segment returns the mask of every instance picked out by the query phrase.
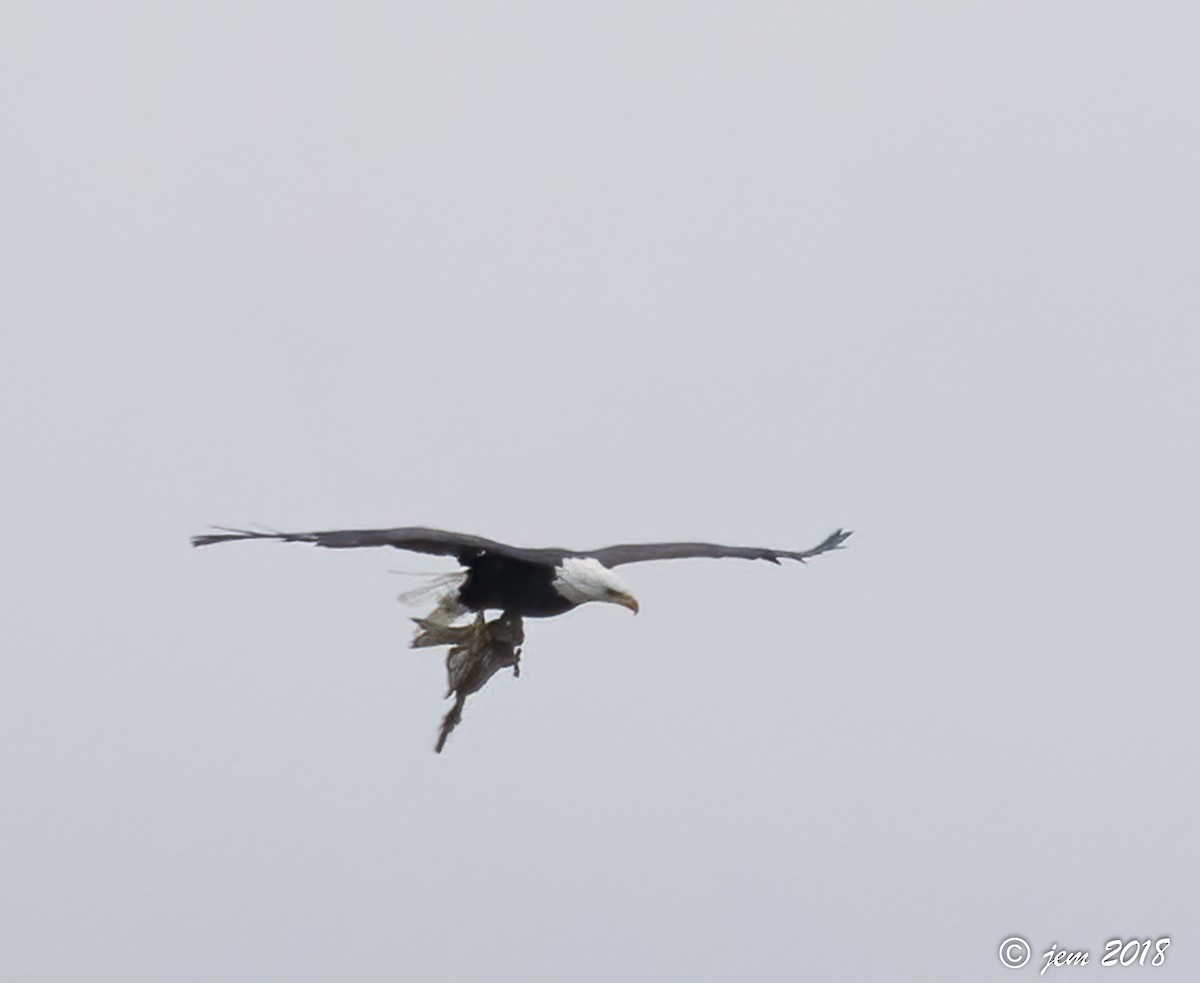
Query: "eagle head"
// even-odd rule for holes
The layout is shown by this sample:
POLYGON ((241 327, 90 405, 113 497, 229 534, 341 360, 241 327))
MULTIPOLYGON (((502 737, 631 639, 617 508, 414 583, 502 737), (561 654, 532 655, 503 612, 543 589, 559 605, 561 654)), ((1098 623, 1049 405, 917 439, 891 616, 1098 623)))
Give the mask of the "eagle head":
POLYGON ((618 604, 628 608, 636 614, 639 609, 638 601, 614 572, 592 557, 566 557, 556 569, 553 587, 561 595, 576 605, 592 601, 618 604))

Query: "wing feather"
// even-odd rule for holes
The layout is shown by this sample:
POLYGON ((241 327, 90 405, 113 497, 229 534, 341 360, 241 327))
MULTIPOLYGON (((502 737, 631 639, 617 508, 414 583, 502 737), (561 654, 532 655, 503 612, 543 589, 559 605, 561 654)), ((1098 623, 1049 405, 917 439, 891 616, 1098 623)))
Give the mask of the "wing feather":
POLYGON ((801 562, 826 552, 839 549, 852 532, 838 529, 815 547, 802 551, 793 551, 756 547, 742 547, 705 543, 659 543, 614 545, 589 553, 577 553, 573 555, 593 557, 606 566, 613 567, 629 563, 671 559, 700 558, 726 558, 759 559, 777 563, 782 559, 789 559, 801 562))
POLYGON ((427 554, 453 556, 462 561, 484 553, 491 553, 534 562, 555 562, 567 551, 528 549, 512 546, 478 536, 422 527, 401 527, 389 529, 320 531, 316 532, 273 532, 217 528, 216 532, 192 537, 192 544, 197 547, 226 542, 256 539, 307 543, 328 548, 390 547, 427 554))

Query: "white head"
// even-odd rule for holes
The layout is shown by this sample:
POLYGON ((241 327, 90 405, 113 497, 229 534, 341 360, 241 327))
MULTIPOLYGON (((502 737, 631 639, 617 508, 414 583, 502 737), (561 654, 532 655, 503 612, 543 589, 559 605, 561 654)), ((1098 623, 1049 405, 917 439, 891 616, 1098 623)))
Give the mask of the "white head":
POLYGON ((626 586, 612 571, 593 558, 567 557, 556 569, 553 585, 558 593, 576 604, 597 601, 621 604, 636 613, 639 608, 638 603, 626 586))

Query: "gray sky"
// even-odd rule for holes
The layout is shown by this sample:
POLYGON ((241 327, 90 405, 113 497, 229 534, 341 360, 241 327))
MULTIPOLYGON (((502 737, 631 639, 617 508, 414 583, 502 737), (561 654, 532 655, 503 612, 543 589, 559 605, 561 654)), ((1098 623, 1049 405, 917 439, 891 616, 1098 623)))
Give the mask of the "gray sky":
POLYGON ((1189 3, 597 4, 14 3, 0 11, 5 358, 0 363, 5 489, 0 678, 0 977, 25 981, 621 981, 1030 979, 1049 944, 1091 951, 1092 966, 1051 972, 1090 981, 1107 939, 1173 937, 1165 968, 1116 970, 1122 979, 1200 979, 1197 817, 1197 435, 1200 20, 1189 3), (499 677, 474 700, 444 755, 432 754, 445 682, 440 652, 411 652, 399 570, 446 570, 429 557, 252 544, 192 552, 186 538, 212 522, 292 529, 428 523, 536 546, 685 538, 804 548, 841 524, 857 530, 849 550, 802 567, 699 561, 628 568, 642 614, 599 605, 529 627, 522 678, 499 677), (1002 938, 1028 937, 1035 963, 1014 975, 996 959, 1002 938))

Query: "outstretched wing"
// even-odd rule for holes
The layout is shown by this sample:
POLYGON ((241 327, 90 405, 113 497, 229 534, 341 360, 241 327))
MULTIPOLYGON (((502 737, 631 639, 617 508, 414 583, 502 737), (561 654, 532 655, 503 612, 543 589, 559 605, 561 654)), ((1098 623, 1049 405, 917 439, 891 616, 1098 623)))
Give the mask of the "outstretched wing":
POLYGON ((636 562, 686 558, 722 558, 763 559, 778 564, 782 558, 801 561, 839 548, 852 533, 839 529, 810 550, 792 551, 753 547, 738 547, 704 543, 621 544, 594 551, 575 551, 556 548, 537 549, 517 547, 477 536, 423 527, 400 527, 389 529, 361 530, 340 530, 296 533, 225 529, 191 538, 194 546, 252 539, 307 543, 329 548, 389 547, 423 553, 456 557, 461 563, 486 553, 537 563, 556 564, 565 556, 592 557, 609 567, 636 562))
POLYGON ((778 564, 782 558, 803 562, 808 559, 829 551, 840 549, 852 532, 839 529, 813 548, 803 551, 792 551, 753 547, 741 547, 704 543, 675 543, 629 544, 611 546, 589 553, 578 553, 574 555, 593 557, 608 568, 624 564, 656 560, 691 558, 734 558, 767 560, 778 564))
POLYGON ((470 558, 489 553, 535 562, 553 562, 564 554, 562 550, 523 549, 476 536, 422 527, 403 527, 388 529, 362 530, 343 530, 289 533, 227 529, 220 528, 217 532, 192 537, 192 544, 197 547, 226 542, 252 539, 307 543, 328 548, 350 548, 386 546, 427 554, 453 556, 464 562, 470 558))

